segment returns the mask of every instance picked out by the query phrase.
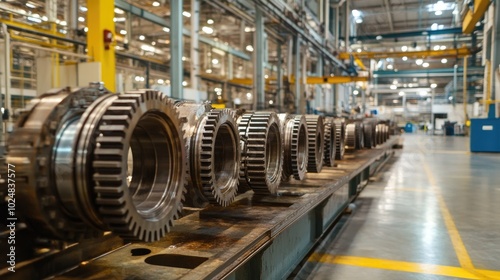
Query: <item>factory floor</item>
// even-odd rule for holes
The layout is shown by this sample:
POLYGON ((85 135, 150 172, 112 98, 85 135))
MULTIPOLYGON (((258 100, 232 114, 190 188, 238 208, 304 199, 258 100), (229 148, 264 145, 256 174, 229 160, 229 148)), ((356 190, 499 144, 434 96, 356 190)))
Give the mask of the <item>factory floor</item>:
POLYGON ((304 265, 295 278, 300 279, 485 279, 500 279, 500 154, 470 154, 468 137, 452 137, 405 134, 404 147, 365 189, 358 198, 353 213, 344 217, 307 259, 304 265))

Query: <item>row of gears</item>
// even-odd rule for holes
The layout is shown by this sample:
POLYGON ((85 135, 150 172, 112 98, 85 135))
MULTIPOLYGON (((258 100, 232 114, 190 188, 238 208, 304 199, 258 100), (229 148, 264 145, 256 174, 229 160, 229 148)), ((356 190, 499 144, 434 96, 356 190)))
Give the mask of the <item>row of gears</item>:
POLYGON ((210 103, 197 104, 185 101, 176 101, 157 91, 143 90, 117 94, 111 93, 100 84, 93 84, 86 88, 54 90, 40 96, 29 105, 14 129, 7 146, 7 162, 16 165, 18 199, 31 206, 20 209, 23 220, 40 235, 47 238, 72 242, 101 235, 108 230, 127 240, 152 242, 160 239, 168 232, 181 213, 183 205, 202 208, 209 204, 227 206, 234 200, 238 192, 252 190, 257 195, 277 194, 281 181, 303 180, 308 172, 321 172, 323 166, 334 166, 334 159, 342 159, 345 147, 360 148, 367 145, 371 147, 384 141, 387 129, 384 124, 355 122, 313 115, 277 114, 273 112, 246 112, 238 110, 212 108, 210 103), (373 142, 359 142, 363 136, 373 142))

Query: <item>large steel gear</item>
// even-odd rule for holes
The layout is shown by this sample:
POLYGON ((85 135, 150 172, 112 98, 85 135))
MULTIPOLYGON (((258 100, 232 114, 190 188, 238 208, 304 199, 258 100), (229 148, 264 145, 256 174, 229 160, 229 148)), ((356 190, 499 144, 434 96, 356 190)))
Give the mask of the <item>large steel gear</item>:
POLYGON ((222 110, 212 110, 204 114, 197 125, 196 132, 191 139, 190 160, 190 166, 192 182, 212 204, 216 203, 223 206, 229 205, 234 199, 237 193, 239 177, 240 161, 240 140, 234 114, 228 109, 222 110))
POLYGON ((375 126, 376 130, 376 139, 377 145, 379 145, 383 143, 383 134, 382 136, 383 132, 382 125, 380 124, 378 124, 375 126))
POLYGON ((356 148, 356 143, 358 142, 357 138, 356 127, 355 123, 350 123, 346 125, 345 138, 345 145, 346 149, 351 150, 355 150, 356 148))
POLYGON ((369 123, 365 122, 363 127, 364 141, 364 147, 367 148, 371 149, 373 147, 374 137, 372 127, 373 127, 371 123, 369 123))
POLYGON ((338 160, 342 160, 344 156, 345 152, 345 138, 346 132, 345 134, 346 126, 345 121, 342 119, 338 118, 336 119, 335 120, 335 128, 336 148, 335 159, 338 160))
POLYGON ((334 162, 336 153, 336 131, 335 126, 334 119, 330 117, 326 117, 328 118, 325 118, 324 127, 325 128, 324 133, 325 138, 324 149, 324 165, 330 167, 334 166, 334 162))
POLYGON ((355 146, 357 150, 362 149, 364 146, 364 126, 362 122, 360 121, 355 121, 356 137, 356 144, 355 146))
MULTIPOLYGON (((93 84, 89 87, 81 89, 57 89, 42 95, 31 103, 16 125, 7 145, 7 162, 16 165, 16 196, 25 206, 17 209, 21 219, 25 221, 43 237, 69 241, 77 241, 82 238, 98 236, 103 231, 87 225, 75 209, 78 205, 74 197, 68 198, 65 191, 72 192, 72 182, 71 171, 74 166, 72 160, 74 155, 71 148, 72 140, 71 136, 75 133, 75 127, 85 111, 91 104, 106 100, 110 95, 105 95, 109 92, 99 84, 93 84), (65 146, 65 151, 57 150, 57 146, 65 146)), ((90 208, 89 212, 96 212, 90 208)), ((86 194, 89 190, 83 190, 86 194)))
POLYGON ((299 115, 279 114, 279 116, 283 129, 284 158, 283 165, 282 181, 288 181, 289 177, 292 176, 297 180, 303 180, 307 171, 308 149, 307 124, 304 115, 299 115))
POLYGON ((276 194, 281 180, 283 161, 283 150, 280 127, 281 125, 278 117, 275 113, 269 112, 257 112, 243 114, 239 121, 238 127, 243 144, 240 173, 240 186, 245 186, 249 187, 257 194, 276 194))
POLYGON ((186 153, 178 116, 172 100, 157 91, 139 91, 118 96, 103 108, 104 112, 97 123, 97 137, 93 160, 96 201, 104 223, 115 233, 128 240, 156 241, 165 235, 181 211, 187 172, 186 153))
POLYGON ((307 171, 317 173, 321 172, 323 166, 324 148, 324 128, 323 117, 318 115, 306 115, 306 119, 308 134, 308 160, 307 171))

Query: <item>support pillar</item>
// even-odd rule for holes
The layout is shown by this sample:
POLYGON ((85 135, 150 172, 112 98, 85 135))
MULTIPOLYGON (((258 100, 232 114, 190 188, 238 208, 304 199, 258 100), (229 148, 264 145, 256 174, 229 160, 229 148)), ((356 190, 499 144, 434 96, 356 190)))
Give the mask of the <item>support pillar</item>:
POLYGON ((305 110, 305 108, 301 108, 301 102, 303 94, 301 92, 300 80, 301 72, 301 66, 300 68, 301 62, 301 54, 300 56, 301 48, 301 40, 300 35, 296 35, 294 43, 294 50, 295 58, 294 56, 295 61, 294 65, 295 75, 294 73, 295 79, 295 101, 296 113, 298 114, 302 114, 305 110))
MULTIPOLYGON (((500 91, 500 85, 496 85, 496 79, 497 71, 499 71, 500 59, 500 4, 500 0, 494 0, 494 6, 490 7, 494 9, 494 19, 492 37, 493 47, 492 45, 491 64, 491 75, 490 73, 491 80, 490 85, 491 83, 491 100, 495 100, 500 99, 500 96, 496 95, 496 91, 500 91)), ((497 111, 497 114, 500 115, 500 112, 497 111)))
POLYGON ((195 90, 199 90, 198 86, 200 66, 199 59, 199 28, 200 16, 199 18, 200 12, 200 0, 191 0, 191 36, 190 47, 191 45, 190 54, 191 67, 190 78, 190 83, 191 87, 195 90))
POLYGON ((258 7, 256 7, 255 18, 255 25, 256 29, 254 35, 254 57, 253 55, 254 63, 254 77, 253 81, 254 97, 254 109, 260 110, 265 108, 265 90, 264 67, 265 58, 264 19, 262 10, 258 7))
POLYGON ((177 1, 170 1, 171 5, 171 17, 170 40, 171 60, 170 58, 171 93, 171 97, 178 99, 183 99, 183 63, 182 59, 183 53, 183 38, 182 34, 183 28, 183 1, 179 0, 177 1))
POLYGON ((280 42, 278 42, 277 45, 277 74, 276 72, 277 78, 277 91, 276 96, 277 94, 277 100, 276 100, 278 109, 281 113, 284 107, 283 85, 283 75, 282 66, 283 62, 282 57, 282 46, 280 42))
POLYGON ((108 30, 114 34, 115 30, 115 24, 113 20, 114 16, 114 1, 103 1, 87 0, 87 4, 88 10, 87 15, 88 19, 87 47, 89 56, 92 57, 93 61, 100 63, 101 71, 101 79, 107 89, 114 92, 115 90, 115 50, 113 44, 106 50, 103 38, 104 30, 108 30))
POLYGON ((351 13, 350 9, 349 0, 346 0, 345 3, 345 51, 349 51, 349 46, 350 42, 349 40, 350 34, 351 16, 350 18, 351 13))

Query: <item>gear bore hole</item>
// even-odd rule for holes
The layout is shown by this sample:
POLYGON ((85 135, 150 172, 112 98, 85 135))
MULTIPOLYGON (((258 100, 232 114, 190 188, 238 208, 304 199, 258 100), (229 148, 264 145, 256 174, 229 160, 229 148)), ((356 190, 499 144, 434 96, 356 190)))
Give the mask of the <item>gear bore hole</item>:
POLYGON ((130 142, 130 146, 127 164, 129 188, 136 211, 145 219, 161 219, 170 212, 175 203, 175 186, 171 186, 178 183, 181 172, 178 172, 182 160, 180 152, 177 152, 179 145, 176 145, 179 137, 175 132, 175 129, 168 118, 159 112, 148 112, 141 117, 134 128, 130 142))
POLYGON ((307 132, 306 127, 302 126, 300 126, 299 134, 298 138, 297 157, 297 164, 299 167, 299 169, 306 169, 307 159, 306 155, 307 153, 307 140, 308 142, 307 136, 307 132))
POLYGON ((267 136, 266 143, 266 156, 265 160, 266 174, 268 178, 271 182, 277 180, 278 172, 278 167, 281 163, 280 155, 281 147, 281 141, 279 127, 274 123, 269 129, 267 136))
POLYGON ((222 124, 219 129, 215 138, 214 149, 214 155, 213 159, 215 180, 214 185, 223 190, 229 190, 231 186, 227 186, 233 179, 237 178, 238 172, 238 167, 235 163, 237 160, 237 148, 236 137, 233 130, 228 124, 222 124))

